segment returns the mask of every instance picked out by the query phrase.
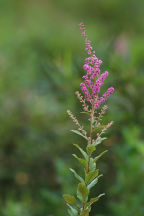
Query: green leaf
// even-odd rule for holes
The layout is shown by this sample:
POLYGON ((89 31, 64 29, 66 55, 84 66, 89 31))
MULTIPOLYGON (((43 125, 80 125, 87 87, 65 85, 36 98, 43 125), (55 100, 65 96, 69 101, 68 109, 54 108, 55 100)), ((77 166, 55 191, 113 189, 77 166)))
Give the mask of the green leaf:
POLYGON ((92 180, 98 176, 98 174, 99 170, 97 169, 98 170, 91 171, 85 176, 85 180, 86 184, 90 184, 91 181, 92 183, 92 180))
POLYGON ((88 169, 88 165, 87 161, 83 159, 78 157, 77 155, 73 154, 72 154, 82 165, 85 169, 86 171, 88 169))
POLYGON ((88 190, 89 190, 97 184, 98 180, 98 178, 96 178, 87 186, 88 190))
POLYGON ((88 112, 80 112, 80 113, 88 115, 90 115, 90 113, 88 112))
POLYGON ((68 214, 71 216, 73 216, 73 214, 71 210, 69 208, 68 210, 68 214))
POLYGON ((75 148, 76 146, 82 154, 85 159, 88 160, 88 156, 86 152, 77 144, 74 144, 75 148))
POLYGON ((105 195, 104 192, 102 195, 101 193, 98 197, 92 198, 90 200, 87 204, 86 206, 88 207, 92 205, 93 203, 97 202, 100 198, 101 197, 105 195))
POLYGON ((89 145, 86 147, 87 153, 91 155, 96 149, 97 148, 93 145, 89 145))
POLYGON ((83 201, 86 201, 88 197, 89 191, 86 186, 85 184, 81 183, 78 184, 78 189, 77 189, 80 194, 81 194, 83 201))
POLYGON ((81 216, 89 216, 89 211, 90 210, 86 209, 82 211, 80 215, 81 216))
POLYGON ((88 207, 89 213, 91 210, 91 206, 88 207))
POLYGON ((74 208, 68 204, 67 204, 69 208, 68 212, 70 216, 78 216, 78 211, 74 208))
POLYGON ((81 194, 77 189, 77 198, 81 201, 79 202, 83 203, 83 199, 81 194))
POLYGON ((103 140, 107 139, 108 138, 104 137, 102 138, 101 138, 96 142, 93 144, 96 146, 100 144, 103 140))
POLYGON ((64 194, 63 197, 68 204, 72 205, 76 205, 77 202, 74 196, 68 194, 64 194))
POLYGON ((80 131, 76 130, 70 130, 73 132, 81 136, 87 140, 87 137, 83 135, 80 131))
POLYGON ((70 171, 74 174, 75 178, 81 182, 81 183, 85 183, 82 177, 79 176, 76 172, 76 171, 70 168, 70 171))
POLYGON ((87 207, 91 206, 91 205, 99 200, 99 198, 97 197, 93 198, 92 197, 88 203, 87 202, 87 207))
POLYGON ((94 158, 94 162, 95 162, 106 153, 109 151, 107 150, 103 151, 102 154, 101 152, 99 156, 98 154, 98 156, 94 158))
POLYGON ((97 126, 97 127, 93 129, 93 133, 100 133, 102 129, 106 127, 106 125, 99 125, 101 126, 97 126))
POLYGON ((106 194, 104 192, 102 195, 101 193, 98 197, 100 198, 106 194))
POLYGON ((96 164, 93 158, 90 158, 90 171, 94 171, 96 168, 96 164))

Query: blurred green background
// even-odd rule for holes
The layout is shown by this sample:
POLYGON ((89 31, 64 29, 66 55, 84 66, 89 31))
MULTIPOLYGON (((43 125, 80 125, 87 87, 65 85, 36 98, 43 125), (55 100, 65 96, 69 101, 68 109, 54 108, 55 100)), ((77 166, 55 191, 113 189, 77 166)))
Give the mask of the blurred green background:
POLYGON ((105 121, 114 120, 115 124, 106 134, 109 138, 98 148, 98 152, 109 148, 109 153, 97 164, 104 176, 90 196, 105 192, 106 196, 99 201, 92 209, 91 216, 144 216, 144 210, 144 99, 144 0, 75 0, 71 1, 65 0, 0 0, 0 216, 62 216, 67 215, 66 207, 62 197, 63 193, 74 193, 76 188, 76 182, 69 170, 69 166, 79 170, 80 168, 71 155, 75 150, 71 143, 82 143, 85 141, 68 131, 75 128, 65 111, 69 109, 88 127, 86 120, 80 113, 81 109, 79 102, 73 93, 81 88, 79 86, 83 72, 82 67, 86 54, 84 50, 84 42, 77 25, 81 21, 86 24, 89 38, 93 43, 97 56, 103 60, 102 70, 106 69, 111 73, 105 84, 105 89, 111 85, 115 87, 115 94, 108 100, 109 109, 105 121))

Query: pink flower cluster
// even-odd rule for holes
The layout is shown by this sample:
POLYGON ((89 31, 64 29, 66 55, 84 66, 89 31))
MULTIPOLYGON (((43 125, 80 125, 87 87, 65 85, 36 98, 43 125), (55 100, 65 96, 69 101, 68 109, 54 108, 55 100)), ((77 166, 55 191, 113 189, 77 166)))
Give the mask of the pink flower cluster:
POLYGON ((100 104, 104 103, 108 98, 114 91, 114 89, 115 88, 111 87, 101 96, 99 96, 100 91, 102 84, 103 86, 104 81, 108 76, 108 71, 103 72, 105 73, 100 74, 100 67, 102 63, 102 61, 98 59, 95 55, 95 51, 93 51, 93 49, 91 45, 91 41, 87 40, 86 29, 83 23, 80 23, 79 25, 82 32, 81 36, 82 35, 85 39, 85 42, 86 50, 89 56, 89 57, 85 59, 85 65, 84 63, 83 68, 86 72, 86 73, 82 78, 85 80, 80 85, 86 101, 92 104, 93 104, 96 109, 99 108, 100 104))

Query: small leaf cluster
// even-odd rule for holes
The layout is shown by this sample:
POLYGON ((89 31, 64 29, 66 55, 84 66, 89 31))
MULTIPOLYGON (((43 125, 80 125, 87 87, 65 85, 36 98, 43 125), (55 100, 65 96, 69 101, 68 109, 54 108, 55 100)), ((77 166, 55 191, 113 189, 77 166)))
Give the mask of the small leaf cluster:
MULTIPOLYGON (((77 192, 76 197, 68 194, 64 194, 63 196, 68 207, 68 214, 71 216, 89 216, 89 214, 91 210, 91 206, 100 199, 100 197, 104 195, 105 194, 101 194, 93 198, 89 199, 90 190, 97 184, 99 179, 99 178, 103 175, 99 174, 99 169, 97 169, 96 163, 100 157, 101 158, 107 151, 102 152, 100 155, 92 157, 93 154, 96 150, 96 146, 101 143, 104 138, 102 138, 97 142, 99 143, 94 143, 87 145, 85 150, 82 149, 78 144, 74 144, 74 145, 80 152, 82 156, 83 157, 79 157, 75 154, 73 154, 73 157, 80 163, 82 167, 84 172, 84 176, 82 178, 74 169, 70 169, 70 170, 74 175, 74 176, 79 182, 77 188, 77 192)), ((79 134, 79 130, 78 132, 74 130, 73 132, 79 134)))

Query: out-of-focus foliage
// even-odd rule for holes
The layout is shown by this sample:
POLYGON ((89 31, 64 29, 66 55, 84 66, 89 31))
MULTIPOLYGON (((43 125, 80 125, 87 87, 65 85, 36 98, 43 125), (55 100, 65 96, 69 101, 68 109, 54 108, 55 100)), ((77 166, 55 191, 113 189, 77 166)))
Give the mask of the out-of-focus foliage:
POLYGON ((142 163, 144 156, 144 141, 140 140, 139 137, 139 128, 135 127, 132 127, 128 128, 123 128, 122 132, 124 140, 123 141, 124 144, 122 150, 120 146, 115 146, 115 149, 117 160, 115 165, 118 170, 117 177, 117 181, 111 190, 113 197, 111 202, 111 206, 116 215, 135 215, 139 216, 143 215, 144 209, 143 203, 144 197, 144 186, 143 182, 144 178, 144 164, 142 163), (118 194, 122 194, 119 197, 118 194))
MULTIPOLYGON (((98 164, 104 176, 97 190, 93 192, 92 197, 104 191, 107 195, 98 202, 92 209, 92 216, 144 216, 144 210, 144 138, 143 134, 144 128, 144 49, 144 1, 125 0, 88 0, 71 1, 63 0, 0 0, 0 216, 15 216, 19 215, 30 216, 62 216, 67 214, 64 202, 62 198, 62 193, 68 193, 72 194, 75 190, 75 180, 67 168, 70 167, 79 170, 77 163, 73 161, 71 154, 74 150, 71 143, 83 143, 83 139, 78 140, 76 136, 72 135, 69 131, 73 126, 66 114, 66 109, 71 109, 76 115, 80 110, 80 106, 74 94, 75 90, 79 89, 79 83, 81 82, 82 66, 85 57, 83 44, 77 24, 82 20, 87 26, 89 39, 93 41, 97 56, 104 61, 103 70, 109 68, 110 75, 106 83, 105 87, 113 85, 116 90, 114 95, 109 101, 109 110, 105 120, 114 120, 115 124, 108 134, 109 139, 98 149, 98 153, 107 147, 109 152, 103 161, 98 164)), ((81 122, 83 116, 78 116, 81 122)))

